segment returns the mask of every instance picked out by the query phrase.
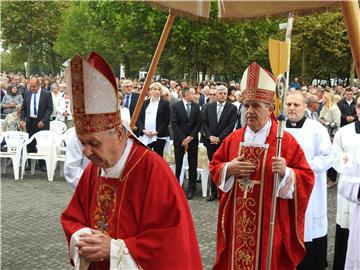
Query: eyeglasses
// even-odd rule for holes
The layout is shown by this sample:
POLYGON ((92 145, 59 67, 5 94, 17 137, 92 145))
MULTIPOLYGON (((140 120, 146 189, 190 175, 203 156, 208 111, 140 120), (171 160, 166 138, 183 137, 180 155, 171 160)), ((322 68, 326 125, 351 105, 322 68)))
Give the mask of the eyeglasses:
POLYGON ((217 94, 208 94, 211 96, 215 96, 217 94))

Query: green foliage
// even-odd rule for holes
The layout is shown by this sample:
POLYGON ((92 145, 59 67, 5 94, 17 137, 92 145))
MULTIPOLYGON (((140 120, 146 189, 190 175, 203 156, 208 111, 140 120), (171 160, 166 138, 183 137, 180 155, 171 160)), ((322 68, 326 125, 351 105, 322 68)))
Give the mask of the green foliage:
MULTIPOLYGON (((28 2, 16 1, 7 1, 2 3, 2 22, 1 27, 3 43, 3 47, 11 51, 14 55, 13 59, 16 59, 20 62, 14 63, 15 66, 26 61, 30 63, 30 71, 34 68, 45 68, 50 66, 50 70, 54 73, 60 62, 53 48, 54 41, 57 39, 60 25, 59 15, 62 11, 67 6, 67 2, 51 1, 28 2)), ((2 68, 12 68, 10 66, 2 68)))
POLYGON ((150 7, 141 3, 127 2, 118 2, 102 1, 100 2, 74 2, 64 14, 64 23, 63 30, 59 35, 55 45, 56 51, 64 57, 69 58, 78 53, 85 56, 91 51, 96 51, 105 57, 116 71, 121 63, 125 63, 127 76, 136 77, 138 70, 142 67, 148 67, 160 36, 163 22, 164 24, 165 15, 154 10, 150 7))
POLYGON ((302 77, 305 81, 310 81, 314 78, 325 79, 332 77, 347 77, 350 70, 352 59, 346 30, 341 11, 330 11, 318 15, 295 17, 294 30, 292 41, 292 52, 291 75, 302 77), (304 65, 304 70, 301 70, 301 65, 304 65))
MULTIPOLYGON (((11 51, 11 55, 3 55, 3 67, 21 68, 24 61, 31 61, 33 65, 46 70, 46 63, 58 67, 62 62, 76 54, 86 56, 91 51, 98 51, 111 65, 117 74, 120 62, 124 64, 127 77, 137 77, 139 69, 148 69, 168 14, 142 2, 120 1, 84 1, 62 2, 58 1, 44 2, 3 2, 2 15, 3 46, 11 51)), ((224 23, 217 18, 217 1, 211 1, 212 8, 209 21, 207 22, 176 18, 156 71, 164 77, 182 79, 186 72, 193 81, 197 72, 216 76, 220 80, 240 79, 245 68, 254 61, 269 69, 268 52, 268 38, 284 40, 284 31, 277 30, 280 21, 284 22, 287 18, 271 19, 267 18, 253 22, 224 23)), ((346 77, 350 68, 351 56, 341 12, 331 11, 320 15, 295 17, 292 44, 291 67, 291 76, 301 77, 309 81, 313 78, 346 77)))
POLYGON ((2 52, 1 55, 1 67, 2 71, 11 72, 19 72, 19 71, 25 74, 25 69, 24 64, 20 64, 23 59, 22 55, 17 55, 16 53, 12 52, 13 53, 7 52, 2 52))

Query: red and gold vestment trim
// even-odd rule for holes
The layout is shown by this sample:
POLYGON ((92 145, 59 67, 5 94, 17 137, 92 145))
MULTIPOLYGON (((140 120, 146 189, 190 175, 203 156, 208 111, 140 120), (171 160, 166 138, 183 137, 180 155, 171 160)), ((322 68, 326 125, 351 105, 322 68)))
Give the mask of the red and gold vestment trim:
POLYGON ((106 113, 92 114, 86 114, 85 109, 84 79, 83 66, 83 60, 80 56, 76 55, 70 62, 72 75, 71 77, 73 112, 73 117, 75 129, 78 134, 83 134, 87 132, 96 132, 100 131, 107 130, 120 126, 121 122, 119 112, 106 113))
POLYGON ((240 143, 239 156, 244 155, 244 161, 249 161, 256 165, 256 170, 254 174, 250 176, 250 179, 239 178, 235 180, 234 186, 232 190, 234 193, 233 217, 231 247, 231 269, 238 269, 255 270, 259 268, 260 257, 261 239, 262 214, 263 194, 263 186, 265 171, 265 165, 267 154, 267 147, 261 146, 251 146, 240 143))

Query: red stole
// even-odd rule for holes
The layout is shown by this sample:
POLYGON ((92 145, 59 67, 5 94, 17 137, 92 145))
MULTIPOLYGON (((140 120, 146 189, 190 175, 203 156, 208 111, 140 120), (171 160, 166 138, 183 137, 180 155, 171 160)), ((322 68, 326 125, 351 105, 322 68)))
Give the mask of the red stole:
MULTIPOLYGON (((244 155, 244 161, 249 161, 256 165, 256 170, 246 182, 241 179, 235 179, 234 187, 231 192, 234 192, 233 209, 233 215, 234 217, 231 224, 232 230, 231 249, 232 251, 229 264, 231 265, 231 269, 258 269, 259 263, 259 257, 261 245, 261 232, 262 202, 264 182, 265 164, 267 153, 267 147, 245 146, 240 146, 239 151, 239 156, 244 155)), ((227 198, 230 199, 231 195, 227 198)))

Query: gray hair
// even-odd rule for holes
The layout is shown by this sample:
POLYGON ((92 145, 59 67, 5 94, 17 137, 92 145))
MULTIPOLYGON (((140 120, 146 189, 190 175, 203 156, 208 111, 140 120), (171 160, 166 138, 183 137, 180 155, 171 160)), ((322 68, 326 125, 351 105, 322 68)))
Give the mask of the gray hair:
POLYGON ((133 82, 130 80, 123 80, 122 85, 126 84, 130 84, 133 85, 133 82))
POLYGON ((162 95, 170 95, 171 94, 169 89, 166 87, 162 87, 162 95))
POLYGON ((236 97, 240 97, 241 95, 241 91, 238 90, 234 92, 236 93, 234 94, 236 97))
POLYGON ((50 89, 52 92, 55 87, 59 88, 58 84, 54 83, 52 84, 51 85, 50 89))
POLYGON ((318 102, 318 100, 317 96, 313 95, 309 95, 307 98, 307 105, 308 105, 318 102))
POLYGON ((216 90, 219 92, 222 91, 226 91, 226 94, 228 92, 228 88, 227 87, 223 85, 218 85, 220 86, 216 86, 216 90))

